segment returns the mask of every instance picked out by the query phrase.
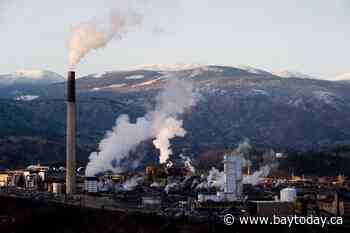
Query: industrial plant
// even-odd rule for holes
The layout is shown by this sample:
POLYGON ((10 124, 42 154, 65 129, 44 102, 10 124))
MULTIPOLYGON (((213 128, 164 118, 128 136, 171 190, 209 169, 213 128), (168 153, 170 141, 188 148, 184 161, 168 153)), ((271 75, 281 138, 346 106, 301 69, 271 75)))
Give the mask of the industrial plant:
POLYGON ((296 215, 339 216, 350 217, 350 208, 349 181, 345 176, 329 177, 299 177, 292 175, 288 177, 264 176, 258 176, 260 171, 256 171, 251 174, 247 167, 250 163, 246 162, 243 155, 234 150, 230 153, 226 153, 223 157, 223 171, 213 168, 208 171, 200 171, 195 169, 185 160, 164 164, 147 166, 144 171, 137 171, 117 173, 107 171, 94 176, 85 176, 85 168, 72 169, 72 167, 52 167, 39 165, 32 165, 23 170, 9 171, 3 171, 0 175, 1 196, 9 196, 22 199, 31 199, 44 202, 98 209, 106 211, 129 211, 152 213, 172 218, 185 217, 194 221, 205 221, 214 213, 218 218, 226 213, 230 213, 240 216, 283 216, 296 215), (72 177, 77 177, 72 185, 72 177), (257 179, 252 182, 252 176, 257 179))
POLYGON ((7 170, 0 172, 0 196, 58 204, 65 206, 75 206, 106 211, 117 211, 151 213, 171 219, 186 218, 190 221, 205 222, 214 217, 220 224, 227 213, 237 216, 341 216, 347 219, 350 215, 350 181, 345 177, 340 175, 336 177, 310 177, 290 175, 274 175, 273 170, 288 156, 283 153, 270 152, 267 160, 252 167, 253 161, 250 160, 251 146, 247 139, 235 148, 222 154, 221 166, 204 169, 197 169, 191 158, 182 154, 170 157, 172 153, 170 139, 177 136, 183 137, 186 132, 179 117, 186 109, 195 105, 192 87, 177 81, 160 92, 156 110, 149 112, 144 118, 140 118, 135 123, 117 121, 116 127, 108 134, 97 152, 92 153, 87 166, 76 168, 76 116, 75 71, 68 71, 66 113, 66 166, 54 166, 32 165, 20 170, 7 170), (139 143, 154 137, 153 144, 160 152, 159 163, 147 164, 143 170, 123 167, 121 160, 128 158, 128 153, 139 143), (117 130, 122 123, 125 128, 131 127, 135 132, 117 130), (176 99, 169 99, 169 93, 177 95, 176 99), (142 132, 144 139, 133 136, 142 132), (172 101, 171 106, 166 104, 172 101))
MULTIPOLYGON (((301 73, 269 72, 251 67, 229 67, 214 65, 194 66, 189 68, 147 69, 147 65, 135 70, 107 71, 84 76, 76 83, 79 63, 92 51, 104 48, 114 39, 122 39, 125 33, 140 26, 145 18, 138 11, 145 7, 131 7, 128 0, 109 10, 105 16, 84 21, 73 26, 67 44, 68 54, 67 77, 36 86, 33 84, 52 73, 30 71, 33 80, 26 84, 23 72, 13 75, 5 75, 1 91, 7 90, 2 128, 10 127, 1 139, 5 145, 0 163, 0 233, 7 227, 7 232, 30 232, 26 229, 14 231, 14 226, 39 228, 44 221, 43 216, 57 223, 63 215, 66 219, 57 225, 71 224, 67 231, 55 230, 49 232, 101 232, 100 228, 115 224, 119 231, 111 227, 105 232, 154 232, 154 228, 147 228, 149 218, 165 223, 160 232, 227 232, 212 229, 239 225, 238 219, 245 217, 292 218, 305 217, 336 218, 336 224, 343 233, 350 232, 350 179, 342 174, 335 176, 311 176, 300 174, 304 171, 301 167, 296 175, 290 164, 304 164, 305 157, 299 155, 318 148, 325 150, 333 169, 343 161, 350 161, 350 156, 337 148, 327 149, 329 145, 346 146, 350 152, 347 114, 350 104, 348 80, 340 83, 322 81, 301 73), (96 230, 78 230, 75 219, 82 218, 81 226, 109 215, 103 224, 96 224, 96 230), (204 231, 191 231, 192 227, 207 224, 208 228, 204 231), (182 231, 169 231, 180 222, 186 225, 182 231), (115 222, 116 216, 126 223, 125 229, 115 222), (296 162, 292 159, 287 161, 288 153, 297 154, 296 162), (19 121, 11 121, 16 116, 21 116, 19 121), (17 147, 22 141, 27 143, 22 147, 17 147), (332 149, 337 156, 328 155, 332 149), (55 215, 58 209, 64 213, 55 215), (23 159, 22 152, 29 154, 23 159), (99 108, 92 100, 99 102, 99 108), (278 167, 284 163, 284 170, 278 167), (141 227, 131 228, 140 223, 141 227), (23 122, 18 127, 15 122, 23 122), (56 111, 62 114, 56 117, 56 111)), ((224 63, 231 63, 232 46, 241 43, 238 39, 258 22, 254 17, 266 4, 257 7, 255 3, 248 20, 235 20, 239 24, 230 26, 229 17, 223 16, 224 22, 215 28, 239 32, 232 39, 208 27, 221 18, 210 8, 201 12, 204 17, 192 13, 200 9, 195 2, 196 9, 188 11, 200 24, 188 22, 173 29, 166 13, 163 18, 152 17, 148 22, 152 32, 144 37, 133 34, 134 38, 147 42, 148 46, 173 47, 170 53, 166 50, 161 52, 152 47, 144 48, 133 45, 127 50, 111 51, 110 56, 124 52, 118 59, 126 59, 117 65, 127 64, 128 59, 135 57, 143 61, 154 61, 148 54, 163 55, 157 60, 167 60, 165 54, 176 57, 180 46, 187 55, 191 46, 202 52, 199 46, 207 40, 210 53, 198 60, 212 61, 211 55, 226 53, 224 63), (149 36, 163 34, 172 36, 171 44, 178 41, 179 45, 166 44, 149 36), (182 34, 195 28, 201 29, 190 38, 180 38, 182 34), (164 29, 157 25, 164 19, 164 29), (253 25, 243 25, 244 21, 250 21, 253 25), (219 43, 211 40, 216 37, 220 38, 219 43), (192 40, 196 44, 188 45, 192 40), (209 18, 207 12, 213 13, 209 18)), ((264 23, 260 44, 268 45, 267 41, 278 37, 278 45, 286 43, 288 55, 299 54, 292 44, 304 45, 301 41, 304 31, 289 35, 285 32, 278 35, 264 23), (298 39, 297 43, 290 42, 293 36, 298 39)), ((57 41, 59 30, 47 31, 46 41, 57 41)), ((240 48, 245 56, 249 50, 262 52, 252 43, 240 48)), ((298 28, 294 21, 284 21, 286 17, 282 17, 280 29, 289 24, 298 28)), ((70 6, 73 18, 78 18, 77 12, 85 7, 82 2, 77 10, 70 6)), ((31 30, 27 28, 16 37, 25 37, 31 30)), ((348 175, 347 168, 322 174, 333 174, 339 171, 348 175)), ((270 59, 264 55, 262 59, 273 60, 280 57, 275 52, 270 59)), ((109 61, 94 61, 99 64, 116 62, 111 56, 109 61)), ((160 10, 165 13, 166 8, 177 8, 175 4, 170 7, 163 5, 160 10)), ((25 43, 21 40, 17 49, 22 52, 25 43)), ((43 9, 42 17, 54 13, 43 9)), ((36 61, 23 52, 23 59, 36 61)), ((245 10, 235 2, 234 9, 245 10)), ((186 11, 175 10, 174 17, 186 11)), ((284 15, 291 7, 278 11, 284 15)), ((48 49, 45 57, 56 53, 48 49)), ((221 3, 231 17, 231 10, 221 3)), ((250 225, 274 224, 254 222, 250 225)), ((311 169, 307 174, 320 174, 311 169)), ((60 14, 56 21, 64 23, 60 14)), ((249 38, 260 37, 250 33, 249 38)), ((307 233, 311 229, 304 223, 307 233)), ((155 8, 150 5, 145 12, 155 8)), ((90 7, 93 13, 99 9, 90 7)), ((11 61, 13 51, 7 57, 11 61)), ((158 225, 155 221, 148 225, 158 225)), ((187 57, 193 61, 198 58, 187 57)))

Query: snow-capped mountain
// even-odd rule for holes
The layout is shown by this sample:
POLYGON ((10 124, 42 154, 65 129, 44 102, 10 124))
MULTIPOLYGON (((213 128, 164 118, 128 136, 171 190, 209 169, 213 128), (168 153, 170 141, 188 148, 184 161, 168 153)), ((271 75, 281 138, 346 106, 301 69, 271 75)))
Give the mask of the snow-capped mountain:
POLYGON ((274 75, 285 78, 294 78, 311 79, 318 79, 310 75, 295 71, 283 70, 278 70, 276 71, 270 72, 274 75))
MULTIPOLYGON (((210 67, 214 67, 215 65, 188 64, 187 64, 147 64, 143 65, 137 66, 130 68, 130 70, 135 70, 139 69, 143 70, 164 71, 181 71, 192 70, 196 72, 207 69, 210 67)), ((317 78, 307 74, 301 72, 286 70, 278 70, 270 72, 262 69, 256 68, 252 66, 248 65, 237 65, 239 66, 234 66, 231 68, 237 68, 245 71, 252 74, 271 75, 271 74, 277 76, 285 78, 294 78, 313 79, 317 79, 317 78)))
MULTIPOLYGON (((108 71, 81 77, 76 81, 79 136, 79 148, 98 148, 98 143, 105 133, 115 124, 115 120, 122 114, 128 114, 132 122, 154 107, 155 97, 169 79, 176 78, 189 80, 200 97, 196 106, 184 114, 183 122, 187 132, 185 138, 174 140, 174 155, 184 151, 197 155, 200 150, 211 150, 233 148, 244 138, 249 138, 253 144, 268 148, 303 150, 331 144, 344 144, 350 142, 350 84, 346 82, 338 82, 305 78, 282 78, 267 72, 259 71, 252 67, 204 66, 193 67, 186 66, 178 69, 163 69, 157 68, 114 71, 108 71)), ((56 135, 55 141, 63 147, 63 130, 65 123, 65 108, 66 84, 62 82, 28 89, 13 89, 13 95, 4 96, 3 87, 0 92, 0 122, 5 135, 21 134, 45 138, 49 135, 56 135)), ((145 142, 145 154, 156 154, 152 145, 145 142)), ((85 158, 89 153, 85 152, 81 158, 85 158)))
POLYGON ((242 69, 250 73, 257 74, 271 74, 271 73, 264 70, 260 69, 247 65, 239 65, 241 66, 237 66, 237 68, 242 69))
POLYGON ((23 69, 17 71, 10 74, 6 74, 0 75, 0 98, 9 98, 19 100, 32 100, 37 98, 41 96, 41 92, 49 85, 55 83, 63 82, 66 80, 62 76, 54 72, 44 70, 36 69, 23 69), (35 96, 35 98, 32 97, 35 96))
POLYGON ((54 72, 44 70, 36 69, 22 69, 10 74, 8 74, 0 75, 0 85, 14 85, 18 84, 23 85, 21 84, 41 85, 45 85, 59 82, 63 82, 65 79, 60 75, 54 72))
POLYGON ((206 65, 196 64, 146 64, 138 66, 132 67, 131 66, 130 70, 140 69, 149 70, 168 71, 178 71, 195 69, 198 68, 203 67, 206 65))

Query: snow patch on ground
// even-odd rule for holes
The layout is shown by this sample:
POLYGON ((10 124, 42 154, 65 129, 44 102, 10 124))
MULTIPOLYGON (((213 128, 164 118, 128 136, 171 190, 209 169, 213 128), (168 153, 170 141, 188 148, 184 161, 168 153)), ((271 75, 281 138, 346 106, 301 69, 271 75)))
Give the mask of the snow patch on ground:
POLYGON ((242 66, 237 66, 237 68, 241 69, 253 74, 267 74, 270 73, 261 69, 255 68, 251 66, 245 65, 240 65, 242 66))
POLYGON ((120 84, 114 84, 102 87, 98 87, 90 89, 90 91, 99 91, 104 89, 113 88, 118 88, 126 86, 128 84, 122 83, 120 84))
POLYGON ((93 74, 94 79, 95 78, 99 78, 103 77, 106 73, 107 72, 100 72, 102 73, 97 73, 93 74))
POLYGON ((307 74, 302 73, 300 72, 285 70, 279 70, 271 72, 274 75, 285 78, 294 78, 311 79, 316 79, 316 78, 307 74))
POLYGON ((168 71, 180 71, 193 69, 198 68, 203 66, 204 65, 196 64, 144 64, 146 65, 136 66, 138 67, 133 67, 133 69, 142 69, 151 70, 168 71))
POLYGON ((16 98, 15 99, 15 100, 20 101, 31 101, 36 99, 40 97, 39 96, 33 95, 22 95, 24 96, 20 96, 16 98))
POLYGON ((324 91, 314 91, 312 92, 313 94, 316 98, 317 99, 326 103, 327 104, 333 104, 336 97, 336 95, 330 92, 324 91))
POLYGON ((113 84, 102 88, 118 88, 126 86, 128 84, 122 83, 120 84, 113 84))
POLYGON ((195 76, 200 76, 202 74, 206 72, 212 72, 221 73, 225 71, 221 69, 220 68, 207 66, 202 66, 204 67, 197 68, 193 70, 189 77, 192 78, 197 77, 195 76))
POLYGON ((265 91, 266 90, 256 89, 252 89, 251 92, 256 95, 269 95, 269 92, 265 91))
POLYGON ((291 100, 287 103, 290 105, 297 107, 302 107, 304 103, 304 102, 302 98, 298 98, 296 99, 291 100))
POLYGON ((133 76, 128 76, 124 78, 128 80, 133 80, 144 79, 145 78, 144 75, 131 75, 133 76))
POLYGON ((206 66, 202 67, 201 66, 200 70, 210 72, 217 72, 221 73, 225 71, 224 70, 220 68, 216 67, 206 66))
POLYGON ((157 82, 163 78, 157 78, 152 80, 151 80, 141 83, 134 85, 132 86, 135 87, 139 87, 151 85, 157 82))

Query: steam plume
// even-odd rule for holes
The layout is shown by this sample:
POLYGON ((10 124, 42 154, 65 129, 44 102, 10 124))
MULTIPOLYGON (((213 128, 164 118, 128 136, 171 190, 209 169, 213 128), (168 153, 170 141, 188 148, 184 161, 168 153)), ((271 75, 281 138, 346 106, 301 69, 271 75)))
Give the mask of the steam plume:
POLYGON ((113 38, 117 37, 121 38, 122 35, 128 27, 140 23, 140 17, 135 13, 129 10, 122 11, 118 9, 113 9, 109 11, 108 20, 92 20, 87 22, 81 23, 73 27, 72 30, 71 36, 68 42, 69 56, 69 61, 70 69, 73 70, 75 69, 77 65, 84 56, 93 49, 97 49, 104 48, 113 38))
POLYGON ((272 167, 276 166, 273 164, 269 164, 262 166, 259 170, 254 172, 253 174, 249 175, 243 177, 243 182, 244 184, 248 184, 257 185, 259 181, 259 178, 263 177, 267 177, 269 174, 272 168, 272 167))
MULTIPOLYGON (((272 169, 279 165, 274 160, 274 151, 271 150, 263 155, 264 161, 264 165, 260 167, 259 171, 255 171, 252 175, 248 175, 243 177, 243 184, 250 184, 254 185, 258 184, 259 178, 263 177, 267 177, 272 169)), ((201 189, 213 187, 218 188, 222 190, 224 189, 225 179, 225 173, 222 171, 220 171, 214 167, 209 171, 209 174, 206 179, 197 185, 196 189, 201 189)), ((246 139, 233 151, 238 155, 245 155, 251 150, 251 146, 248 139, 246 139)), ((245 159, 244 161, 247 165, 247 163, 251 163, 251 161, 245 159)))
POLYGON ((239 143, 238 147, 233 151, 237 154, 243 154, 243 155, 248 153, 251 150, 252 146, 251 147, 250 142, 248 138, 245 138, 243 142, 239 143))
MULTIPOLYGON (((243 178, 243 182, 244 184, 248 184, 257 185, 259 181, 259 178, 267 177, 272 169, 278 167, 278 163, 275 160, 275 152, 272 150, 270 150, 263 154, 263 162, 264 162, 263 166, 260 167, 259 170, 254 172, 253 174, 244 176, 243 178)), ((252 162, 248 160, 247 160, 250 164, 252 162)))
POLYGON ((209 174, 207 178, 208 186, 211 187, 216 187, 221 189, 222 190, 224 189, 225 179, 225 174, 222 170, 221 172, 217 169, 214 166, 209 172, 209 174))
POLYGON ((183 161, 186 168, 187 168, 194 174, 196 170, 195 169, 195 168, 192 163, 192 159, 189 157, 185 156, 182 154, 179 155, 179 156, 183 161))
POLYGON ((131 191, 135 189, 143 180, 143 177, 139 177, 135 176, 127 180, 122 184, 122 188, 127 191, 131 191))
POLYGON ((173 118, 167 118, 164 122, 164 126, 160 128, 155 140, 153 140, 153 143, 156 148, 160 150, 160 163, 165 163, 168 159, 170 154, 172 154, 172 150, 170 148, 170 143, 169 139, 173 138, 177 136, 182 137, 184 137, 186 133, 182 126, 182 121, 177 120, 173 118))
POLYGON ((191 83, 177 79, 170 79, 163 90, 157 97, 157 102, 155 110, 147 113, 144 117, 138 118, 135 123, 131 123, 127 115, 122 115, 116 120, 116 124, 111 131, 108 131, 105 138, 99 143, 99 152, 95 152, 90 155, 86 170, 86 174, 91 176, 103 171, 110 170, 117 172, 123 171, 121 163, 137 145, 143 141, 150 139, 155 138, 154 143, 156 147, 160 149, 160 163, 164 163, 172 152, 170 148, 170 139, 177 136, 183 137, 186 132, 179 117, 183 114, 186 109, 195 105, 195 97, 191 83))

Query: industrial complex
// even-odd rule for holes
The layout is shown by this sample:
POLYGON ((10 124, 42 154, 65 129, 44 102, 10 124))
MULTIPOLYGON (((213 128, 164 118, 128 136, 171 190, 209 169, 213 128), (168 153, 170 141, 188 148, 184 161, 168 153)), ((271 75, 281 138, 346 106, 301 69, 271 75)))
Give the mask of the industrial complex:
POLYGON ((0 172, 0 195, 18 198, 33 199, 48 202, 56 202, 68 205, 74 205, 111 211, 116 210, 152 212, 162 215, 176 217, 183 216, 204 221, 209 215, 214 213, 218 216, 228 213, 247 216, 285 216, 292 215, 339 216, 350 217, 350 206, 349 181, 344 176, 330 177, 261 177, 255 185, 243 183, 246 176, 243 157, 233 153, 224 155, 224 171, 215 174, 213 170, 206 174, 198 174, 185 166, 175 165, 168 167, 164 165, 149 165, 144 172, 127 172, 116 174, 109 172, 86 178, 83 167, 73 171, 76 177, 75 194, 69 192, 69 188, 65 179, 68 173, 65 167, 51 167, 39 165, 32 165, 23 170, 9 171, 0 172))
MULTIPOLYGON (((251 162, 247 160, 243 151, 236 149, 223 154, 223 171, 213 168, 209 170, 198 170, 191 164, 191 160, 180 154, 181 161, 168 161, 158 164, 150 164, 142 171, 135 171, 117 172, 108 170, 92 175, 87 175, 85 167, 76 168, 76 160, 75 77, 75 72, 71 70, 68 74, 67 93, 66 155, 66 166, 59 167, 36 165, 31 165, 21 170, 6 170, 0 172, 0 195, 46 202, 52 202, 89 208, 102 209, 106 211, 137 211, 171 217, 186 217, 198 221, 205 221, 214 214, 218 219, 228 213, 239 216, 288 216, 292 215, 337 216, 350 217, 350 184, 348 179, 341 175, 334 177, 297 177, 292 174, 287 176, 269 176, 269 172, 272 165, 263 165, 254 172, 251 167, 251 162)), ((273 153, 273 160, 277 161, 284 158, 283 153, 273 153)))

